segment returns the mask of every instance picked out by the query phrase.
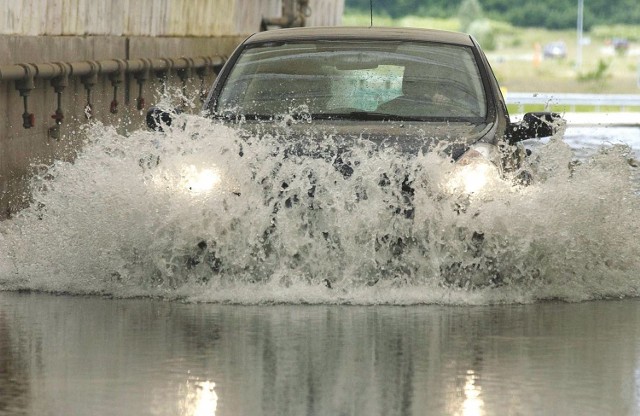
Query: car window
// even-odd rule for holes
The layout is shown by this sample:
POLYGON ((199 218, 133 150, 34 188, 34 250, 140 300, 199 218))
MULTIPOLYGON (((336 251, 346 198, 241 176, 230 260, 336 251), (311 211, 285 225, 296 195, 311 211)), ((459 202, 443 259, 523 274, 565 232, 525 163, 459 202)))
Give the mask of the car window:
POLYGON ((341 71, 333 77, 331 85, 331 97, 328 102, 326 110, 333 112, 346 108, 351 108, 366 111, 375 111, 379 105, 401 95, 402 91, 402 79, 404 68, 399 65, 380 65, 375 68, 365 69, 355 69, 347 71, 341 71))
POLYGON ((486 97, 480 73, 471 47, 431 43, 372 41, 315 41, 309 42, 269 43, 246 48, 238 58, 219 93, 216 110, 217 114, 252 115, 263 117, 271 117, 281 114, 294 114, 307 113, 316 118, 328 117, 359 118, 362 112, 387 114, 399 119, 420 119, 483 120, 486 115, 486 97))

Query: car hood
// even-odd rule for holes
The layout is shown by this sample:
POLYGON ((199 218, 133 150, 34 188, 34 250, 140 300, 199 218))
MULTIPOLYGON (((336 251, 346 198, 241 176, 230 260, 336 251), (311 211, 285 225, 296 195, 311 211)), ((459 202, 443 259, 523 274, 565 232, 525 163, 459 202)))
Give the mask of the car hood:
MULTIPOLYGON (((259 136, 267 134, 292 142, 290 148, 298 154, 309 154, 305 149, 311 142, 316 144, 331 140, 338 145, 342 150, 363 142, 408 153, 428 152, 436 149, 456 159, 474 143, 481 141, 492 141, 493 123, 474 124, 465 122, 402 122, 396 121, 356 122, 348 120, 321 120, 305 121, 284 119, 275 122, 249 121, 232 124, 240 131, 242 136, 259 136)), ((314 145, 309 150, 312 154, 314 145)))

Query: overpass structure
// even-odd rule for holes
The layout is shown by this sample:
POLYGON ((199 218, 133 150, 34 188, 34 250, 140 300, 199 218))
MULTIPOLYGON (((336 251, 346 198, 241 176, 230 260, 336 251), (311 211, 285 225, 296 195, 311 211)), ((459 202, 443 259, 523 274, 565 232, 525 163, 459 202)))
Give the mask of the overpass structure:
POLYGON ((236 46, 251 33, 277 26, 300 26, 339 25, 345 0, 116 0, 97 2, 86 0, 0 0, 0 219, 8 217, 29 202, 26 182, 32 164, 48 164, 57 159, 71 159, 82 142, 80 135, 71 133, 90 118, 125 129, 142 127, 145 106, 158 101, 167 89, 182 90, 185 96, 199 98, 215 78, 216 71, 236 46))

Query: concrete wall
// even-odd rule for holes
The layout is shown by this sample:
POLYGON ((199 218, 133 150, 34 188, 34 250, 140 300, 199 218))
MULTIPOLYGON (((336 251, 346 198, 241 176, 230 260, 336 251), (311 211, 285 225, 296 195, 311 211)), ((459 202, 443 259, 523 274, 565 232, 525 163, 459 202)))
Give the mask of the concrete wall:
MULTIPOLYGON (((37 35, 107 35, 130 36, 225 36, 251 33, 259 28, 261 17, 280 16, 282 5, 280 0, 110 0, 106 1, 86 0, 0 0, 0 34, 37 35)), ((344 5, 344 0, 310 0, 311 14, 307 25, 334 25, 339 24, 344 5)))
MULTIPOLYGON (((278 17, 281 13, 281 0, 111 0, 107 1, 79 0, 0 0, 0 66, 22 63, 73 62, 88 60, 191 57, 221 55, 227 57, 243 38, 258 30, 262 17, 278 17)), ((36 87, 28 97, 29 111, 36 116, 35 126, 27 130, 22 127, 23 102, 14 82, 0 81, 0 219, 8 217, 28 203, 27 179, 37 164, 49 164, 56 159, 72 159, 82 138, 77 134, 72 134, 85 120, 86 91, 79 79, 70 78, 69 85, 62 94, 64 120, 57 138, 49 133, 55 122, 50 116, 55 113, 57 96, 48 80, 36 79, 36 87)), ((118 90, 119 112, 110 114, 109 105, 113 97, 113 89, 107 76, 102 76, 92 92, 95 119, 108 124, 142 128, 144 113, 135 108, 138 86, 133 78, 127 80, 118 90)), ((335 25, 340 23, 345 0, 310 0, 312 13, 306 25, 335 25)), ((161 82, 153 77, 145 86, 143 95, 148 105, 157 102, 161 82)), ((197 96, 201 83, 197 78, 187 84, 187 93, 197 96)), ((177 87, 183 84, 175 74, 168 79, 171 86, 177 87)), ((205 79, 205 85, 210 85, 215 74, 205 79)))

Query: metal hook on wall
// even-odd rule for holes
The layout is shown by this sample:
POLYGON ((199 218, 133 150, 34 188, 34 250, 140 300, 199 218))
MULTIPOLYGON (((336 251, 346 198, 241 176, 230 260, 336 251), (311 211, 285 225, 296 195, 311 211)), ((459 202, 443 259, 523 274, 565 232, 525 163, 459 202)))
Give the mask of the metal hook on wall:
POLYGON ((142 70, 138 72, 134 73, 134 77, 138 85, 138 96, 136 100, 136 108, 140 111, 144 109, 145 105, 145 101, 142 95, 143 87, 144 83, 149 79, 151 63, 149 59, 142 59, 142 70))
POLYGON ((70 77, 79 78, 86 91, 86 104, 84 108, 84 112, 87 119, 91 119, 94 115, 92 92, 97 84, 99 75, 107 75, 113 87, 113 99, 109 110, 115 114, 118 110, 117 94, 119 85, 123 82, 125 74, 134 74, 139 86, 137 109, 143 109, 145 103, 142 94, 144 83, 149 80, 151 71, 162 81, 162 94, 166 95, 168 88, 168 78, 175 69, 182 81, 184 94, 188 79, 194 76, 194 70, 201 79, 200 91, 201 99, 205 96, 204 78, 212 72, 217 75, 226 59, 221 56, 179 58, 175 59, 163 58, 121 60, 115 59, 99 61, 82 61, 76 62, 0 65, 0 82, 13 81, 23 100, 24 106, 24 111, 22 115, 24 128, 31 128, 35 126, 35 115, 29 112, 28 98, 35 87, 35 78, 49 79, 57 96, 57 107, 55 112, 52 116, 58 126, 62 124, 64 117, 62 106, 62 93, 68 85, 70 77))
POLYGON ((156 69, 155 73, 157 78, 160 80, 162 87, 161 92, 163 96, 166 95, 168 86, 167 85, 168 77, 171 69, 173 65, 171 59, 165 58, 160 58, 160 61, 164 63, 164 67, 156 69))
POLYGON ((24 111, 22 115, 23 121, 23 127, 26 129, 31 128, 35 126, 35 114, 28 112, 28 98, 31 92, 35 87, 34 78, 35 68, 29 64, 19 64, 24 70, 24 77, 16 81, 15 84, 16 89, 20 92, 20 96, 23 97, 23 101, 24 111))
MULTIPOLYGON (((182 82, 182 86, 181 90, 182 96, 183 106, 187 106, 187 82, 192 76, 192 68, 194 65, 193 59, 189 58, 181 58, 179 59, 185 62, 184 67, 176 71, 178 76, 182 82)), ((174 62, 174 66, 178 66, 175 64, 174 62)))
POLYGON ((126 67, 126 63, 122 60, 115 60, 118 67, 117 71, 113 72, 109 74, 109 78, 113 87, 113 99, 110 104, 110 112, 115 115, 118 111, 118 103, 117 98, 118 86, 123 82, 124 76, 124 70, 126 67))
POLYGON ((100 65, 94 61, 88 61, 87 64, 89 65, 90 69, 88 73, 80 78, 85 88, 87 97, 84 112, 86 118, 90 120, 93 116, 93 106, 91 96, 91 92, 93 88, 97 83, 97 76, 100 65))
POLYGON ((49 135, 51 138, 60 139, 60 126, 62 125, 64 118, 64 114, 62 108, 62 93, 68 85, 68 77, 70 70, 70 65, 63 63, 54 63, 59 69, 60 75, 53 77, 50 82, 57 96, 57 108, 51 118, 55 120, 55 124, 48 129, 49 135))
POLYGON ((207 91, 205 83, 205 78, 211 73, 209 68, 212 64, 212 60, 208 57, 202 57, 205 61, 205 65, 196 69, 196 73, 200 81, 199 93, 198 94, 202 104, 206 99, 207 91))

